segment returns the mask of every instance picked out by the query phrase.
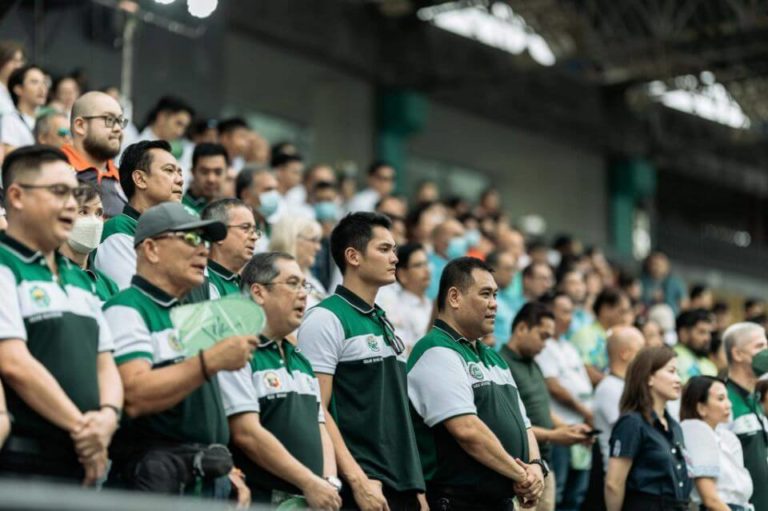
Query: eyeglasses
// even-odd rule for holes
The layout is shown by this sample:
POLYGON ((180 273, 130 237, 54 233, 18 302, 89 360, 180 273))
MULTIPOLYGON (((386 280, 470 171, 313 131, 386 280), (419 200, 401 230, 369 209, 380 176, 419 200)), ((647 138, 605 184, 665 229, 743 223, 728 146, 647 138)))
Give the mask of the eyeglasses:
POLYGON ((195 248, 203 244, 208 248, 209 242, 203 239, 201 233, 194 231, 186 231, 182 232, 173 232, 153 237, 153 239, 178 238, 185 242, 188 245, 195 248))
POLYGON ((95 119, 103 119, 106 127, 109 128, 113 128, 117 122, 121 129, 125 129, 129 123, 128 119, 121 117, 116 117, 109 115, 97 115, 95 116, 82 116, 81 118, 88 120, 95 119))
POLYGON ((71 186, 61 183, 45 185, 43 184, 39 185, 22 183, 15 183, 20 187, 24 189, 44 189, 58 198, 65 200, 72 196, 77 200, 87 195, 88 187, 84 186, 71 187, 71 186))
POLYGON ((265 286, 270 286, 279 284, 284 285, 294 292, 298 292, 302 289, 305 293, 309 293, 315 288, 312 284, 305 280, 306 281, 279 281, 267 283, 262 284, 265 286))
POLYGON ((235 228, 241 230, 245 235, 256 234, 256 238, 262 238, 263 233, 255 224, 247 223, 241 224, 227 224, 227 228, 235 228))
POLYGON ((69 137, 71 136, 71 132, 68 128, 62 127, 64 128, 59 128, 57 131, 57 135, 61 137, 69 137))

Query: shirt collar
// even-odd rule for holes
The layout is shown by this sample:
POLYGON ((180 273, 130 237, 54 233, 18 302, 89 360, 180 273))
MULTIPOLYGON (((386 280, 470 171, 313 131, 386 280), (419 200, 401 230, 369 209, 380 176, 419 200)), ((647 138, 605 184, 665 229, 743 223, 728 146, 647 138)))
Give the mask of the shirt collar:
POLYGON ((125 204, 122 213, 123 214, 135 220, 138 220, 141 214, 139 211, 134 208, 129 204, 125 204))
POLYGON ((107 177, 119 180, 119 172, 117 168, 114 164, 113 160, 107 160, 106 167, 106 171, 100 169, 96 169, 89 163, 81 153, 76 150, 72 144, 66 144, 60 148, 67 155, 70 165, 78 172, 94 169, 96 170, 100 181, 102 177, 107 177))
POLYGON ((469 343, 470 341, 455 330, 450 326, 442 319, 436 319, 434 323, 434 328, 440 330, 449 336, 450 336, 453 341, 458 342, 464 342, 469 343))
MULTIPOLYGON (((14 238, 3 232, 0 232, 0 243, 6 246, 6 248, 14 253, 20 259, 27 264, 45 260, 44 254, 39 251, 35 251, 14 238)), ((56 262, 59 267, 64 266, 68 266, 72 264, 67 258, 56 251, 54 255, 56 262)))
POLYGON ((342 285, 338 285, 334 293, 345 301, 361 314, 367 316, 380 323, 383 329, 385 342, 392 347, 396 354, 400 354, 405 351, 405 343, 396 335, 394 327, 386 317, 385 311, 376 304, 372 306, 367 303, 360 297, 342 285))
POLYGON ((209 270, 216 274, 223 279, 227 281, 235 281, 239 275, 232 272, 224 267, 220 264, 213 260, 209 259, 208 262, 208 266, 209 270))
MULTIPOLYGON (((279 349, 278 344, 275 339, 271 339, 261 334, 259 336, 260 345, 259 343, 259 349, 271 348, 276 350, 279 349)), ((283 349, 287 357, 291 353, 293 353, 296 349, 292 343, 283 338, 281 342, 283 349)))
POLYGON ((334 293, 338 295, 359 312, 362 314, 368 315, 373 314, 378 306, 376 305, 371 306, 360 297, 342 285, 338 285, 334 293))
POLYGON ((187 201, 196 206, 202 206, 206 205, 208 201, 205 197, 199 196, 201 197, 195 196, 189 189, 185 195, 187 201))
POLYGON ((170 308, 178 303, 178 299, 170 295, 161 289, 151 283, 139 275, 134 275, 131 281, 131 285, 136 288, 159 305, 166 308, 170 308))

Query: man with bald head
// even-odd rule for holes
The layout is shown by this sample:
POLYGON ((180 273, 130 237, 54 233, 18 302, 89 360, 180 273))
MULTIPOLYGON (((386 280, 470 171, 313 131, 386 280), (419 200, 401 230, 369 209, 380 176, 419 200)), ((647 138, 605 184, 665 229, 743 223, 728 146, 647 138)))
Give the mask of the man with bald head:
POLYGON ((119 172, 112 160, 120 152, 124 128, 128 121, 123 116, 122 108, 114 98, 104 93, 95 91, 86 93, 78 98, 72 107, 70 127, 72 139, 72 144, 66 144, 61 148, 78 174, 78 180, 96 185, 99 189, 104 207, 105 218, 120 215, 127 200, 120 185, 119 172))
POLYGON ((450 260, 464 256, 469 248, 468 243, 465 237, 465 230, 463 225, 455 219, 449 218, 435 227, 432 233, 432 250, 428 255, 429 264, 432 277, 427 293, 427 297, 432 300, 437 298, 439 283, 440 278, 443 270, 450 260))
POLYGON ((600 430, 599 443, 603 461, 603 467, 607 467, 609 452, 609 441, 612 428, 619 417, 619 403, 624 387, 624 381, 628 366, 635 356, 646 345, 643 335, 637 328, 625 326, 618 326, 610 330, 607 342, 607 349, 609 361, 609 373, 596 387, 593 402, 593 419, 595 429, 600 430))

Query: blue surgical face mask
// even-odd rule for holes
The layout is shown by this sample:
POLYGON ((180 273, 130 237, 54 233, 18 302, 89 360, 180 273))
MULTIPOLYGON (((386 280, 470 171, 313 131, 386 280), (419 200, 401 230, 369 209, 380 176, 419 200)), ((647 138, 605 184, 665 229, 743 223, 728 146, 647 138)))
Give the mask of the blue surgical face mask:
POLYGON ((480 231, 476 229, 473 229, 466 232, 465 236, 467 243, 469 247, 474 247, 478 245, 481 240, 481 236, 480 231))
POLYGON ((280 199, 280 193, 276 190, 271 190, 261 193, 259 196, 260 205, 258 209, 261 214, 266 218, 270 217, 271 215, 275 213, 279 205, 280 199))
POLYGON ((334 222, 339 219, 339 209, 336 203, 332 201, 322 201, 314 204, 314 209, 317 221, 322 222, 334 222))
POLYGON ((465 255, 469 247, 466 237, 462 236, 458 236, 451 239, 446 250, 446 254, 449 259, 454 259, 465 255))

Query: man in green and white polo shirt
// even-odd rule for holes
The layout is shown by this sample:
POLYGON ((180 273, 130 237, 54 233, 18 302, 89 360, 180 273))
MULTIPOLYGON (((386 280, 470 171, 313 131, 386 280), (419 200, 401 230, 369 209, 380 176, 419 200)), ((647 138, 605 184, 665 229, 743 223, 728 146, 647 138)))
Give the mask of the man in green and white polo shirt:
POLYGON ((339 472, 346 481, 342 494, 345 508, 371 510, 419 510, 419 494, 425 490, 414 434, 409 416, 405 367, 405 345, 395 334, 382 309, 373 303, 379 288, 395 282, 396 248, 390 229, 391 222, 382 215, 361 212, 348 215, 340 221, 331 234, 331 253, 343 276, 343 285, 337 288, 335 294, 309 310, 298 332, 299 346, 311 362, 320 383, 328 430, 334 445, 339 472))
POLYGON ((757 324, 744 322, 732 325, 723 333, 723 342, 728 364, 727 390, 732 406, 733 421, 729 424, 729 429, 740 439, 744 456, 744 464, 751 476, 754 489, 751 502, 756 510, 768 509, 768 432, 764 415, 755 390, 757 378, 752 367, 753 357, 768 347, 768 342, 764 328, 757 324))
POLYGON ((204 208, 201 215, 203 220, 218 220, 227 226, 227 235, 225 239, 211 245, 208 263, 208 275, 211 299, 215 299, 223 296, 240 294, 240 273, 253 255, 260 233, 256 226, 253 211, 242 200, 231 198, 225 198, 214 201, 204 208))
POLYGON ((117 425, 123 401, 122 385, 112 355, 113 344, 92 283, 82 270, 55 251, 69 236, 77 214, 78 183, 63 153, 48 146, 30 146, 18 149, 4 159, 2 174, 9 225, 6 233, 0 235, 0 375, 6 388, 8 410, 15 419, 12 432, 0 453, 0 476, 32 476, 92 484, 104 475, 107 462, 107 448, 117 425))
POLYGON ((415 345, 408 362, 408 391, 427 488, 427 499, 431 508, 456 510, 485 509, 492 511, 512 510, 515 495, 522 499, 526 507, 533 506, 541 495, 545 466, 539 459, 539 450, 514 380, 504 359, 492 349, 478 340, 492 332, 494 327, 497 287, 489 267, 479 259, 464 257, 452 260, 442 272, 437 299, 438 317, 433 328, 415 345))
POLYGON ((121 187, 129 201, 125 206, 121 214, 110 219, 105 223, 101 242, 95 254, 94 267, 112 279, 121 290, 129 287, 133 276, 136 272, 136 253, 133 242, 139 216, 150 207, 168 201, 181 202, 183 181, 181 168, 172 154, 170 145, 162 140, 138 142, 127 147, 122 156, 119 170, 121 187))
POLYGON ((222 196, 221 190, 226 178, 227 170, 229 166, 229 159, 226 150, 222 145, 213 143, 200 143, 195 146, 192 156, 192 167, 191 171, 192 177, 189 188, 182 198, 182 203, 197 214, 201 215, 204 208, 218 197, 222 196))
POLYGON ((115 340, 115 357, 125 388, 125 410, 130 419, 121 429, 111 450, 113 466, 110 472, 110 483, 146 491, 171 492, 184 488, 183 474, 163 466, 158 460, 168 461, 168 449, 191 444, 226 444, 230 438, 215 375, 220 371, 241 369, 247 363, 258 340, 254 337, 229 337, 191 358, 184 358, 183 346, 171 321, 170 311, 190 289, 201 284, 208 254, 207 243, 218 241, 226 235, 225 225, 215 221, 202 221, 178 203, 167 202, 148 209, 140 218, 136 230, 137 272, 129 288, 120 292, 103 306, 115 340))
POLYGON ((326 430, 318 381, 308 360, 285 337, 298 327, 304 315, 308 286, 302 271, 292 256, 278 252, 256 254, 243 271, 243 290, 248 292, 253 300, 264 308, 266 325, 260 337, 261 344, 246 367, 236 372, 222 372, 219 377, 225 409, 229 419, 235 461, 245 474, 255 502, 277 505, 294 495, 303 495, 311 509, 338 509, 341 505, 333 446, 326 430))

